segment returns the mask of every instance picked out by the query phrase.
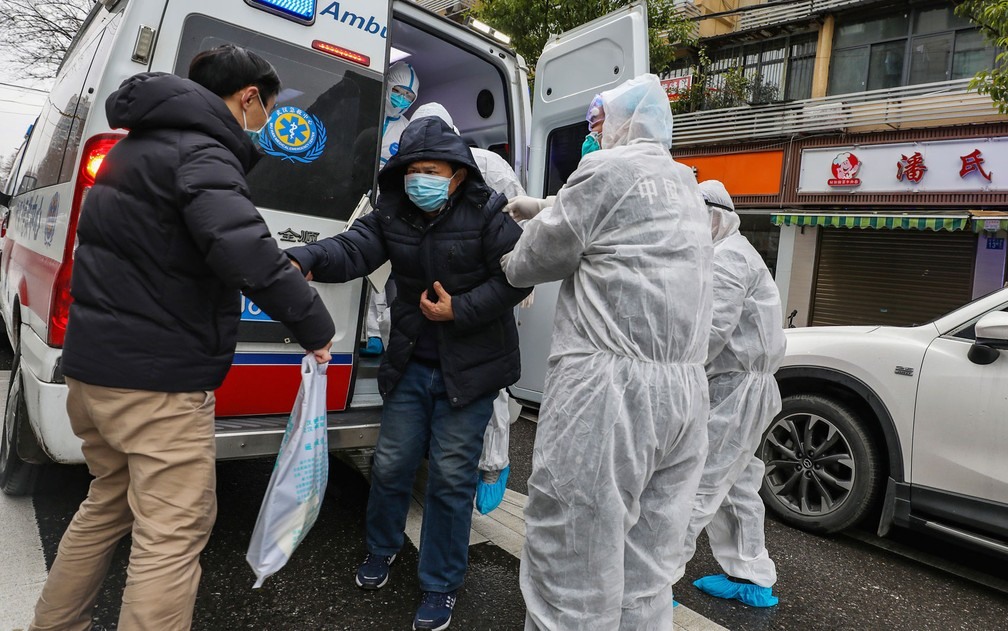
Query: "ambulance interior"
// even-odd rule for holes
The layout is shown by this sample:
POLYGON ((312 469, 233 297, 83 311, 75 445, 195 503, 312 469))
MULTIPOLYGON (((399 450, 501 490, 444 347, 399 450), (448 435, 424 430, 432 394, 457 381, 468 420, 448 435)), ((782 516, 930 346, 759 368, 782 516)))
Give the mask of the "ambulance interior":
POLYGON ((409 119, 420 105, 435 101, 444 106, 451 115, 462 136, 470 146, 476 146, 495 151, 513 165, 509 144, 510 140, 509 125, 512 107, 503 70, 489 61, 496 53, 497 47, 488 41, 482 51, 476 52, 462 48, 418 27, 399 19, 394 19, 390 31, 392 49, 390 62, 402 60, 412 65, 419 80, 417 100, 406 115, 409 119))

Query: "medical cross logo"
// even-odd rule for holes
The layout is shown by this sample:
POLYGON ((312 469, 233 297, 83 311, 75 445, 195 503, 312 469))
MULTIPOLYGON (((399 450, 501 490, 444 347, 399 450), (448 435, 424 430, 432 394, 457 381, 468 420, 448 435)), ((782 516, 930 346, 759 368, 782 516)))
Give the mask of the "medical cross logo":
POLYGON ((288 161, 305 164, 313 162, 321 156, 325 149, 327 138, 325 127, 318 118, 296 107, 287 106, 280 108, 273 113, 268 122, 264 133, 260 135, 260 146, 266 154, 288 161))

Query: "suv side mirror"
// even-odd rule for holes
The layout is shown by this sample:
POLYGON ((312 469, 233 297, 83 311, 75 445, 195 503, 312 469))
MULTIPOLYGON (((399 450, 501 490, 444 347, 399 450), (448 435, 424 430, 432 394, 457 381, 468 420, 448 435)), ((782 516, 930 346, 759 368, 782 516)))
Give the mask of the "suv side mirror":
POLYGON ((1008 313, 1001 311, 985 314, 975 325, 976 341, 969 350, 968 357, 973 363, 980 365, 989 365, 998 359, 1001 350, 1008 350, 1008 313))

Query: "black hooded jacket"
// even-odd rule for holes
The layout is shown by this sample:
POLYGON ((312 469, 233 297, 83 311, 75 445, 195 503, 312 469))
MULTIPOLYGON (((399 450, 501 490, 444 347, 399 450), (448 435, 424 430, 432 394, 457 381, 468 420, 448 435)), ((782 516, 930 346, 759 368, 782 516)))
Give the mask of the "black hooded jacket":
POLYGON ((280 250, 250 198, 245 176, 259 155, 222 99, 194 82, 169 74, 151 73, 130 77, 105 103, 110 126, 129 129, 129 134, 109 152, 81 211, 71 289, 73 297, 63 355, 63 371, 68 377, 99 386, 169 392, 215 390, 222 382, 232 362, 240 313, 240 289, 274 319, 284 322, 304 348, 322 348, 334 336, 334 325, 319 296, 301 277, 280 250))
POLYGON ((441 120, 432 116, 410 124, 401 135, 399 151, 380 172, 378 209, 357 221, 346 233, 286 252, 319 282, 342 282, 369 274, 390 259, 398 293, 391 306, 391 335, 378 374, 380 394, 387 396, 398 383, 420 337, 432 330, 437 338, 438 355, 451 404, 459 407, 516 382, 521 372, 517 329, 512 308, 532 291, 511 287, 499 265, 500 258, 514 247, 522 231, 502 209, 507 200, 486 186, 466 144, 441 120), (443 160, 466 168, 469 175, 450 200, 448 207, 429 222, 403 191, 406 167, 416 160, 443 160), (452 297, 454 322, 429 322, 420 309, 421 292, 430 288, 438 280, 452 297))

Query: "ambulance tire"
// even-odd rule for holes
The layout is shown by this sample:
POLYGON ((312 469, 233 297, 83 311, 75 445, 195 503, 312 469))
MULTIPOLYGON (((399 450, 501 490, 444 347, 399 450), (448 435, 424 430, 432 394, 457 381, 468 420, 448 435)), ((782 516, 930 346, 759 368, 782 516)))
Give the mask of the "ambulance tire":
POLYGON ((7 405, 3 419, 3 431, 0 437, 0 488, 5 494, 13 496, 23 496, 33 494, 38 483, 40 473, 44 466, 26 462, 19 457, 17 450, 19 432, 30 431, 25 400, 19 359, 16 355, 7 398, 7 405))

